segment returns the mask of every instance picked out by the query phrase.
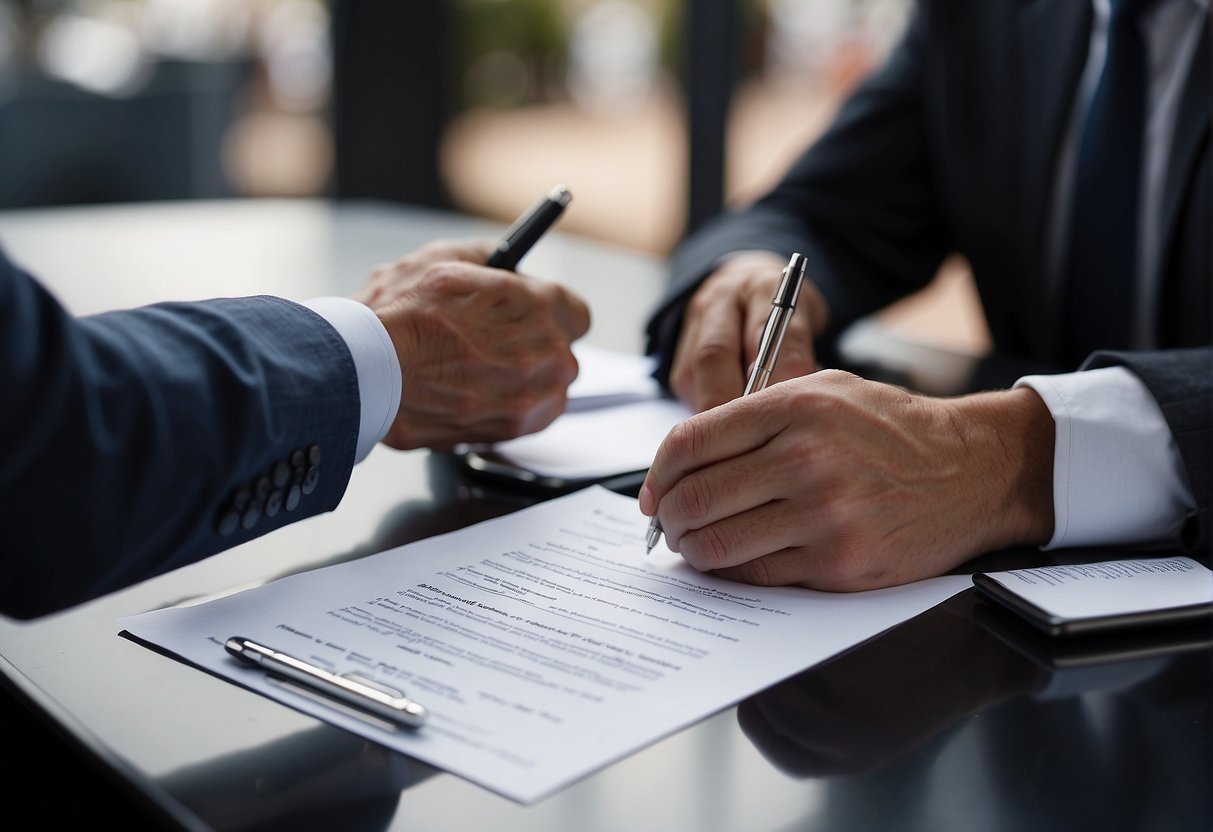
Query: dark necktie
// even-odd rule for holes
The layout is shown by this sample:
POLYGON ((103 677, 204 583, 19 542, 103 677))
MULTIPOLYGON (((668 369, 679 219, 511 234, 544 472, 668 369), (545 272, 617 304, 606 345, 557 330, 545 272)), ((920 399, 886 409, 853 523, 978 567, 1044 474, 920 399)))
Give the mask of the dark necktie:
POLYGON ((1074 182, 1066 308, 1070 358, 1077 362, 1095 349, 1131 347, 1132 309, 1138 250, 1138 220, 1145 104, 1146 49, 1136 23, 1141 13, 1153 0, 1111 0, 1105 65, 1093 95, 1078 150, 1074 182))

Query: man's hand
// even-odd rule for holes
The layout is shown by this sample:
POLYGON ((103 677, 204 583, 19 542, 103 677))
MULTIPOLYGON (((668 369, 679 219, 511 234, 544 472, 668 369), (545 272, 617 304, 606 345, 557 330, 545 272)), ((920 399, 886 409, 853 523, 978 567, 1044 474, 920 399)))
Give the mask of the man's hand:
POLYGON ((462 442, 498 441, 543 429, 565 409, 568 384, 576 377, 578 368, 570 344, 589 330, 590 316, 587 304, 562 286, 479 265, 491 247, 445 249, 428 247, 376 272, 361 299, 372 305, 395 345, 403 376, 401 407, 383 442, 399 450, 423 447, 445 449, 462 442))
POLYGON ((398 260, 377 266, 362 286, 350 297, 377 311, 398 299, 425 276, 428 269, 441 263, 460 262, 483 265, 494 249, 494 244, 487 241, 473 240, 438 240, 429 243, 398 260))
POLYGON ((1054 428, 1050 413, 1034 392, 1027 388, 948 399, 919 396, 893 386, 871 382, 841 371, 828 370, 777 384, 698 415, 675 427, 660 446, 639 495, 642 512, 660 517, 667 544, 698 570, 761 585, 797 584, 821 590, 850 591, 895 585, 942 574, 973 556, 1010 545, 1042 543, 1050 538, 1053 524, 1052 471, 1054 428))
MULTIPOLYGON (((741 396, 747 373, 757 355, 762 330, 770 314, 772 299, 787 259, 765 252, 746 252, 732 256, 698 288, 689 301, 671 369, 670 389, 697 413, 741 396)), ((812 337, 826 326, 828 315, 823 297, 806 276, 796 312, 788 327, 771 383, 812 373, 816 368, 812 337)))

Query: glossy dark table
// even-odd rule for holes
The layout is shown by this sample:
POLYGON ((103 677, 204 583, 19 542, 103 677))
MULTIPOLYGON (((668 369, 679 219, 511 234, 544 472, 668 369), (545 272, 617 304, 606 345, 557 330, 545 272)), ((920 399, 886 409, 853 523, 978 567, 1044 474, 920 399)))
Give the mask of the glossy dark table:
MULTIPOLYGON (((91 816, 96 828, 164 825, 190 829, 499 830, 1213 830, 1213 685, 1209 632, 1166 630, 1127 642, 1050 643, 966 591, 910 622, 626 758, 528 808, 157 654, 118 636, 119 616, 220 595, 294 572, 362 556, 514 510, 547 495, 504 488, 467 473, 451 455, 377 449, 356 470, 340 508, 196 564, 55 616, 25 624, 0 619, 0 672, 18 703, 14 725, 51 726, 45 743, 57 756, 6 798, 39 807, 33 828, 91 816), (102 792, 121 799, 122 814, 75 778, 94 770, 102 792)), ((257 201, 0 213, 0 243, 50 284, 75 312, 86 312, 167 298, 272 292, 298 298, 351 291, 373 266, 434 237, 494 236, 502 227, 446 215, 371 204, 257 201)), ((659 262, 610 247, 554 233, 523 262, 522 271, 567 283, 588 297, 596 317, 588 340, 611 349, 640 350, 640 323, 664 280, 659 262)), ((1055 563, 1050 554, 1025 550, 991 554, 964 570, 1055 563)), ((3 759, 19 768, 34 750, 7 736, 3 759)))

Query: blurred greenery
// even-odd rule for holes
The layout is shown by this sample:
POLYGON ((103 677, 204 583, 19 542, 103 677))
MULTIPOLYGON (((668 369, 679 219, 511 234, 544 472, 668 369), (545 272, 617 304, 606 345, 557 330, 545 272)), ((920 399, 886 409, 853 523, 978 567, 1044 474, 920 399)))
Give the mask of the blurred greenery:
POLYGON ((464 82, 460 88, 463 106, 514 105, 549 99, 559 87, 562 71, 567 62, 567 27, 561 3, 557 0, 453 0, 456 13, 455 43, 458 75, 464 82), (478 79, 468 77, 489 56, 503 53, 516 55, 527 72, 524 89, 502 90, 490 78, 478 79))
MULTIPOLYGON (((570 57, 569 50, 577 15, 594 4, 595 0, 453 0, 456 14, 455 39, 458 77, 462 79, 460 107, 511 106, 565 98, 564 81, 570 57)), ((628 0, 646 11, 656 26, 660 53, 660 69, 676 74, 680 59, 680 38, 681 12, 686 0, 628 0)), ((741 34, 741 74, 746 74, 761 65, 762 30, 766 23, 766 0, 740 0, 741 34)))

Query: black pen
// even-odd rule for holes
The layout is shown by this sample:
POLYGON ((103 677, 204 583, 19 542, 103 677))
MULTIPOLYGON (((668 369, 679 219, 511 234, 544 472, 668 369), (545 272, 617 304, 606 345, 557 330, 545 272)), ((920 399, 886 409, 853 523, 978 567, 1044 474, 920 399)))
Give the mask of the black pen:
MULTIPOLYGON (((802 254, 794 253, 784 270, 779 284, 772 300, 772 308, 763 330, 756 360, 751 368, 743 396, 749 395, 765 388, 774 369, 787 327, 794 313, 807 265, 807 260, 802 254)), ((653 514, 646 535, 646 554, 651 551, 661 537, 663 531, 658 516, 653 514)))
POLYGON ((514 270, 521 259, 538 240, 552 225, 561 214, 573 197, 565 186, 557 185, 543 198, 536 203, 512 225, 498 244, 496 249, 485 264, 491 267, 509 270, 514 270))
POLYGON ((401 692, 355 674, 339 675, 312 664, 241 637, 231 637, 225 641, 225 649, 232 655, 267 672, 287 678, 309 690, 328 697, 363 711, 412 728, 421 726, 427 718, 426 708, 408 698, 401 692))

